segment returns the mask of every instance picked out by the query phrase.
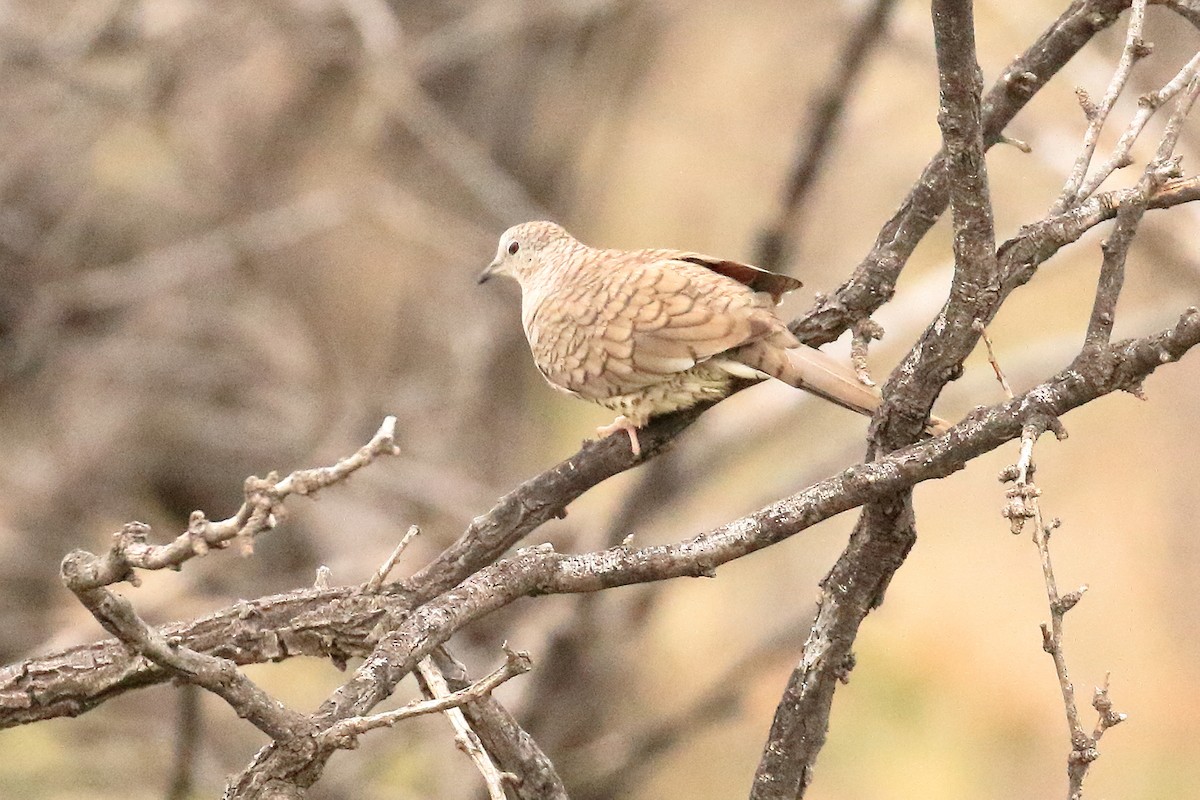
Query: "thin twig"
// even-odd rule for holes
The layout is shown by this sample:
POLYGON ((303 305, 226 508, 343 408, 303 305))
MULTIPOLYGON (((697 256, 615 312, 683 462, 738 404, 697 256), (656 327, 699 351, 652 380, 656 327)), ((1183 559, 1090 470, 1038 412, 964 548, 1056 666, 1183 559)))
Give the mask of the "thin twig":
POLYGON ((1175 108, 1165 127, 1154 159, 1161 167, 1165 167, 1173 158, 1173 153, 1176 146, 1184 124, 1200 94, 1200 74, 1193 72, 1188 79, 1181 96, 1177 99, 1175 108))
POLYGON ((1200 93, 1200 75, 1193 74, 1178 99, 1165 127, 1154 157, 1147 165, 1134 193, 1118 207, 1116 224, 1111 235, 1102 245, 1103 258, 1094 302, 1085 337, 1085 346, 1096 347, 1109 343, 1115 322, 1116 308, 1123 285, 1125 265, 1134 237, 1155 190, 1167 180, 1178 176, 1178 160, 1173 153, 1184 123, 1200 93))
POLYGON ((1093 104, 1082 89, 1076 89, 1089 123, 1084 135, 1082 146, 1058 200, 1051 208, 1051 214, 1058 214, 1087 196, 1080 193, 1099 139, 1100 134, 1109 114, 1130 76, 1134 63, 1149 52, 1142 39, 1147 0, 1133 0, 1124 44, 1118 66, 1103 97, 1099 104, 1093 104))
POLYGON ((977 321, 977 329, 985 345, 989 362, 992 367, 997 380, 1000 384, 1007 398, 1012 399, 1014 395, 1010 385, 1005 375, 996 358, 991 338, 982 322, 977 321))
POLYGON ((321 742, 340 748, 353 747, 355 738, 365 732, 382 727, 391 727, 401 721, 420 715, 441 712, 488 695, 497 687, 508 680, 532 669, 532 662, 528 654, 522 651, 506 650, 506 659, 503 665, 467 688, 447 695, 429 700, 414 702, 398 709, 373 715, 353 716, 340 720, 323 731, 318 737, 321 742))
MULTIPOLYGON (((1002 291, 1006 294, 1030 280, 1038 267, 1065 246, 1078 240, 1085 233, 1105 221, 1115 218, 1120 207, 1140 196, 1139 188, 1134 187, 1094 195, 1079 205, 1060 215, 1048 217, 1023 227, 1019 233, 1001 245, 998 252, 1001 273, 1002 291)), ((1183 203, 1200 200, 1200 175, 1185 178, 1169 179, 1151 192, 1148 208, 1155 209, 1168 208, 1183 203)))
POLYGON ((853 328, 853 336, 851 342, 850 357, 852 365, 860 382, 867 386, 876 386, 874 380, 870 377, 867 359, 870 341, 883 339, 884 331, 882 326, 868 316, 855 321, 853 328))
MULTIPOLYGON (((513 777, 507 776, 497 768, 475 732, 467 721, 460 707, 451 707, 443 712, 455 731, 455 743, 474 763, 484 780, 490 800, 506 800, 505 784, 506 780, 511 781, 513 777)), ((418 663, 417 670, 429 699, 445 698, 452 694, 440 670, 430 655, 418 663)))
POLYGON ((1197 53, 1170 81, 1157 91, 1144 94, 1139 98, 1138 109, 1126 130, 1122 135, 1109 158, 1088 177, 1076 193, 1076 203, 1090 196, 1115 170, 1132 164, 1131 154, 1132 148, 1147 123, 1157 110, 1186 87, 1200 69, 1200 53, 1197 53))
POLYGON ((1082 598, 1087 589, 1086 585, 1060 596, 1052 564, 1049 545, 1052 532, 1061 525, 1059 520, 1044 521, 1040 505, 1041 492, 1033 481, 1033 451, 1035 442, 1043 431, 1051 428, 1059 439, 1065 438, 1065 432, 1054 418, 1034 421, 1024 427, 1019 458, 1016 463, 1001 473, 1001 481, 1011 481, 1015 484, 1006 494, 1008 500, 1002 514, 1010 520, 1013 533, 1019 533, 1027 520, 1034 522, 1033 541, 1039 554, 1048 601, 1051 621, 1041 625, 1043 648, 1052 658, 1062 697, 1071 745, 1067 766, 1070 800, 1081 800, 1083 781, 1091 764, 1099 757, 1097 745, 1106 730, 1125 720, 1127 715, 1114 712, 1108 694, 1109 677, 1094 693, 1092 705, 1100 715, 1090 735, 1081 722, 1074 686, 1071 681, 1063 645, 1064 617, 1082 598))
POLYGON ((411 525, 396 547, 372 577, 364 586, 364 591, 371 593, 378 592, 397 562, 401 555, 411 542, 420 532, 420 528, 416 525, 411 525))
POLYGON ((166 545, 150 545, 147 541, 151 532, 150 526, 137 522, 127 523, 114 537, 114 543, 106 554, 100 557, 79 549, 67 556, 76 559, 78 588, 97 588, 125 580, 137 586, 140 581, 134 570, 177 569, 192 558, 205 555, 213 548, 222 549, 235 539, 243 542, 243 552, 248 551, 255 536, 275 527, 282 503, 291 494, 312 495, 321 489, 344 480, 356 471, 372 463, 381 455, 394 455, 400 452, 394 441, 396 418, 389 415, 369 442, 353 454, 328 467, 296 470, 281 480, 272 472, 264 479, 252 477, 245 480, 245 500, 236 514, 225 520, 209 521, 202 511, 193 511, 189 518, 188 529, 166 545))
MULTIPOLYGON (((235 516, 217 523, 206 521, 202 512, 193 512, 187 532, 168 545, 152 546, 146 543, 150 529, 142 523, 125 524, 108 553, 101 557, 82 550, 71 551, 61 564, 61 579, 103 627, 133 650, 180 679, 199 686, 221 697, 239 714, 278 742, 313 733, 312 720, 276 701, 240 671, 232 660, 190 649, 142 621, 128 600, 105 587, 122 580, 139 583, 134 569, 176 568, 194 556, 206 554, 211 547, 222 547, 236 536, 247 540, 274 525, 279 506, 290 493, 306 495, 344 479, 357 470, 373 462, 378 455, 398 452, 394 440, 395 417, 387 417, 369 444, 330 467, 295 471, 280 481, 272 473, 266 480, 246 479, 246 501, 235 516)), ((317 572, 316 589, 327 589, 329 569, 322 566, 317 572)))
MULTIPOLYGON (((485 696, 471 701, 460 706, 464 715, 499 768, 517 779, 508 788, 521 800, 568 800, 568 794, 555 766, 538 744, 494 696, 485 696)), ((464 666, 453 657, 444 646, 434 649, 431 655, 451 689, 458 690, 468 687, 471 682, 464 666)))

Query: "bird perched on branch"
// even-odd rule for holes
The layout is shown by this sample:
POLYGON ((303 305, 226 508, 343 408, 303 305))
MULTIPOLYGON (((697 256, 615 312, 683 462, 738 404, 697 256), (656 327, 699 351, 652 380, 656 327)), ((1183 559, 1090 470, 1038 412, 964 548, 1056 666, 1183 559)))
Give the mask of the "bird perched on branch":
MULTIPOLYGON (((641 454, 637 431, 653 417, 725 396, 736 378, 775 378, 870 417, 881 401, 878 390, 862 383, 852 369, 820 351, 800 343, 773 310, 784 294, 802 285, 799 280, 743 264, 690 252, 662 249, 628 251, 587 247, 554 222, 536 221, 513 226, 502 235, 496 257, 478 278, 481 284, 496 274, 515 278, 522 290, 522 321, 536 366, 553 388, 617 411, 616 421, 597 430, 600 437, 626 430, 634 455, 641 454)), ((947 424, 935 418, 929 428, 939 433, 947 424)))

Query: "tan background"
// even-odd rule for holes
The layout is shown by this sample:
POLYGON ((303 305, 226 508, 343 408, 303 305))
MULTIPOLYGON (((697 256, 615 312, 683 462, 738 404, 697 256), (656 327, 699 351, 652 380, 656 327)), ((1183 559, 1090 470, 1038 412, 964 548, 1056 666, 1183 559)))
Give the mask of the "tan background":
MULTIPOLYGON (((440 2, 390 10, 381 2, 24 1, 8 4, 0 36, 0 443, 0 648, 5 662, 101 634, 56 582, 57 563, 70 547, 100 548, 124 520, 141 519, 172 536, 192 508, 231 514, 245 474, 326 463, 364 442, 386 412, 398 415, 403 456, 303 504, 245 560, 223 552, 171 575, 152 574, 131 597, 153 621, 184 618, 249 597, 307 584, 322 563, 340 584, 365 580, 411 522, 425 531, 400 568, 411 572, 515 483, 566 456, 608 413, 554 394, 541 384, 520 338, 515 286, 473 285, 504 227, 545 209, 587 242, 611 247, 677 246, 745 260, 776 206, 798 136, 860 2, 440 2)), ((1034 545, 1007 533, 997 472, 1017 456, 1011 445, 916 493, 921 540, 857 642, 858 667, 838 695, 811 797, 819 799, 1061 796, 1068 740, 1054 675, 1037 627, 1048 614, 1034 545)), ((1113 699, 1131 720, 1107 735, 1087 786, 1091 797, 1178 798, 1200 794, 1200 546, 1196 541, 1199 355, 1150 378, 1147 402, 1113 395, 1065 418, 1071 439, 1037 449, 1045 512, 1065 520, 1053 546, 1061 585, 1093 587, 1068 620, 1066 651, 1083 698, 1111 670, 1113 699)), ((629 735, 687 706, 717 681, 743 684, 741 709, 672 750, 648 772, 635 798, 727 797, 746 794, 791 655, 730 676, 726 670, 748 649, 784 626, 802 635, 818 581, 844 544, 852 513, 706 579, 611 593, 594 604, 611 633, 585 655, 595 670, 570 688, 579 702, 541 700, 535 675, 501 691, 511 707, 543 717, 543 742, 569 782, 618 758, 629 735), (609 717, 597 718, 584 697, 601 697, 609 717)), ((794 271, 807 284, 784 309, 794 315, 849 273, 939 142, 927 4, 903 1, 849 108, 833 155, 801 224, 794 271)), ((864 421, 776 386, 758 386, 707 414, 680 446, 697 470, 693 491, 635 528, 640 542, 675 540, 732 519, 855 461, 863 452, 864 421)), ((170 761, 175 690, 165 687, 124 696, 85 716, 0 733, 0 796, 30 798, 160 798, 170 761)), ((1089 46, 1008 130, 1034 147, 1032 156, 1004 146, 988 155, 999 237, 1049 208, 1083 131, 1073 86, 1100 94, 1115 62, 1119 29, 1089 46)), ((1100 258, 1097 234, 1052 261, 1006 305, 990 334, 1018 392, 1067 364, 1081 342, 1100 258)), ((375 734, 361 751, 337 756, 314 798, 471 797, 480 783, 438 719, 375 734)), ((1150 213, 1132 254, 1116 334, 1129 337, 1165 327, 1200 294, 1197 208, 1150 213)), ((915 254, 893 302, 877 316, 889 335, 871 354, 875 374, 886 375, 946 294, 949 244, 944 221, 915 254)), ((542 658, 555 627, 578 619, 575 598, 544 598, 522 603, 455 639, 475 674, 491 668, 504 638, 542 658)), ((981 63, 988 81, 1061 10, 1058 2, 979 3, 981 63)), ((196 797, 213 797, 261 740, 208 697, 196 797)), ((635 474, 609 481, 536 536, 566 550, 598 547, 635 474)), ((1152 7, 1149 36, 1158 50, 1134 75, 1131 95, 1160 86, 1200 44, 1196 30, 1152 7)), ((251 670, 268 689, 303 709, 315 707, 341 676, 326 663, 298 661, 251 670)), ((1002 398, 980 353, 938 407, 949 418, 1002 398)), ((1179 151, 1196 166, 1194 120, 1179 151)))

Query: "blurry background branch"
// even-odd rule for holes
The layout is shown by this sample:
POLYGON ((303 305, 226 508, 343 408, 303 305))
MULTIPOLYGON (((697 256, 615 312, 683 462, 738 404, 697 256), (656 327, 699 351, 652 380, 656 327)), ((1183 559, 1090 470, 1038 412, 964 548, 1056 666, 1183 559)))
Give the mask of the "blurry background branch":
POLYGON ((845 112, 845 104, 853 94, 860 74, 872 51, 882 40, 896 0, 873 0, 856 24, 846 34, 842 52, 837 60, 837 72, 828 83, 824 95, 812 103, 806 137, 796 156, 784 186, 784 194, 777 217, 763 229, 758 242, 755 263, 768 270, 781 271, 792 254, 791 240, 796 234, 805 201, 811 197, 823 165, 827 160, 839 123, 845 112))

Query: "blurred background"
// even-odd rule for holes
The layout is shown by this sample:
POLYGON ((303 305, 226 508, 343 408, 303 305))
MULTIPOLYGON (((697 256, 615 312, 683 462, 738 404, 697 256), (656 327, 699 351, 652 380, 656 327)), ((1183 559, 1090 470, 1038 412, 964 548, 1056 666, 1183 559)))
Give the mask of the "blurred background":
MULTIPOLYGON (((244 476, 330 463, 367 440, 385 414, 397 414, 402 453, 311 501, 292 500, 287 524, 260 539, 253 559, 219 552, 126 592, 151 622, 185 619, 248 598, 308 585, 324 563, 338 584, 365 581, 412 523, 424 530, 396 573, 413 572, 516 483, 568 456, 610 413, 552 392, 533 369, 520 328, 516 286, 474 283, 507 225, 548 215, 594 246, 679 247, 751 262, 780 201, 815 102, 829 87, 864 2, 468 0, 10 0, 0 7, 0 653, 4 663, 103 635, 57 580, 58 561, 73 547, 101 550, 125 520, 149 521, 162 541, 180 531, 193 508, 219 519, 237 510, 244 476)), ((523 602, 464 631, 450 647, 479 676, 500 662, 500 642, 531 650, 538 668, 498 693, 555 760, 574 798, 732 797, 746 794, 779 695, 808 628, 818 582, 842 548, 855 515, 848 514, 721 570, 717 579, 523 602)), ((1009 534, 997 472, 1017 457, 1014 444, 916 492, 921 539, 857 641, 858 667, 835 699, 831 730, 809 796, 820 799, 1059 796, 1069 740, 1057 683, 1037 626, 1049 616, 1035 547, 1009 534)), ((1061 587, 1092 586, 1067 622, 1066 653, 1083 702, 1111 670, 1113 700, 1130 721, 1107 735, 1087 783, 1090 797, 1152 798, 1200 795, 1200 545, 1197 541, 1200 355, 1150 378, 1145 401, 1113 395, 1065 417, 1071 439, 1037 449, 1044 512, 1065 521, 1052 546, 1061 587)), ((861 458, 866 422, 781 386, 761 385, 712 410, 659 462, 606 482, 533 537, 567 551, 600 548, 632 531, 640 544, 677 540, 736 518, 861 458)), ((819 180, 788 228, 796 246, 783 268, 806 281, 783 308, 789 318, 846 278, 940 142, 928 4, 904 0, 856 83, 819 180)), ((167 797, 180 691, 164 686, 123 696, 84 716, 0 732, 0 795, 30 799, 167 797)), ((1103 93, 1124 37, 1121 23, 1091 44, 1009 127, 1033 152, 998 146, 988 157, 999 238, 1044 215, 1071 165, 1084 125, 1073 88, 1103 93)), ((1006 304, 990 333, 1015 391, 1024 390, 1067 364, 1081 344, 1100 260, 1099 231, 1058 256, 1006 304)), ((481 781, 439 718, 369 735, 362 749, 335 757, 314 799, 479 797, 481 781)), ((1166 327, 1200 295, 1199 211, 1186 207, 1148 215, 1131 256, 1116 334, 1129 337, 1166 327)), ((885 377, 946 296, 950 266, 945 220, 920 247, 879 321, 888 335, 870 351, 875 377, 885 377)), ((214 797, 264 740, 207 695, 190 797, 214 797)), ((987 84, 1060 13, 1066 2, 978 2, 980 57, 987 84)), ((1162 8, 1150 8, 1148 36, 1157 49, 1137 70, 1100 152, 1114 142, 1140 93, 1161 86, 1200 45, 1198 32, 1162 8)), ((283 701, 312 710, 344 677, 326 662, 300 659, 250 670, 283 701)), ((1003 397, 981 352, 937 408, 951 420, 1003 397)), ((1181 143, 1185 172, 1196 167, 1196 119, 1181 143)), ((1141 164, 1156 144, 1160 120, 1135 153, 1141 164)))

